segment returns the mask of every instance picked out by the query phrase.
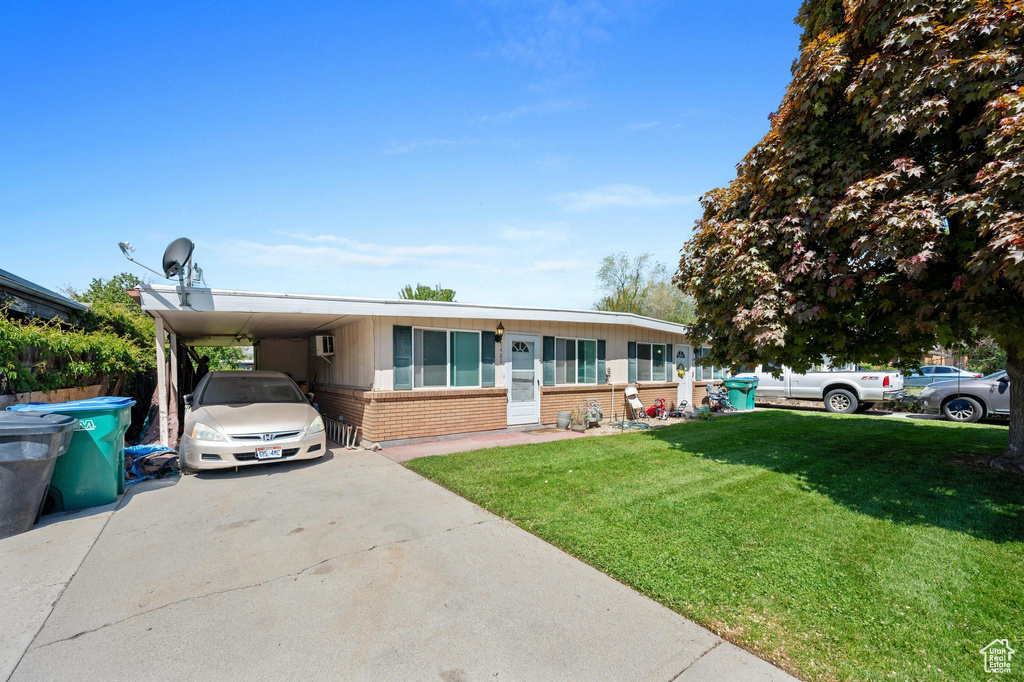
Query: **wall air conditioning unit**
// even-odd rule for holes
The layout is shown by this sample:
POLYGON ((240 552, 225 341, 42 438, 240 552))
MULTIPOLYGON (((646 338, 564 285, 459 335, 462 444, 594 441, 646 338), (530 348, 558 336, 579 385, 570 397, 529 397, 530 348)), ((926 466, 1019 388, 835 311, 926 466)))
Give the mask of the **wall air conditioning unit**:
POLYGON ((328 358, 335 354, 335 337, 332 335, 317 335, 313 337, 314 347, 317 357, 328 358))

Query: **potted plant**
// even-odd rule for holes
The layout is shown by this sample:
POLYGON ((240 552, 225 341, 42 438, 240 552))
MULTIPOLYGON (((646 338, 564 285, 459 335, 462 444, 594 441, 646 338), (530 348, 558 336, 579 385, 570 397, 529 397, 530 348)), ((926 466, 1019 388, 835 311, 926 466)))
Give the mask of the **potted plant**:
POLYGON ((557 427, 562 430, 568 429, 570 425, 571 421, 571 411, 559 411, 557 417, 557 427))
POLYGON ((586 417, 586 411, 582 406, 577 406, 571 411, 570 422, 570 429, 577 432, 584 432, 586 429, 586 425, 585 421, 586 417))

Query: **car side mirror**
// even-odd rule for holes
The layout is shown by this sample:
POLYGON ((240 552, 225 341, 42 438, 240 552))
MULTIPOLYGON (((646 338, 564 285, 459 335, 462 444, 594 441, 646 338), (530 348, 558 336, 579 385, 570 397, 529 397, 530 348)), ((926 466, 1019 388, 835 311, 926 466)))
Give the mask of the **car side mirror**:
POLYGON ((193 404, 193 394, 187 394, 183 396, 183 398, 184 404, 190 408, 193 404))
POLYGON ((1009 376, 1001 376, 998 380, 999 383, 1008 384, 1010 381, 1008 377, 1009 376))
POLYGON ((306 392, 305 396, 308 402, 312 403, 314 399, 314 393, 310 392, 306 392))

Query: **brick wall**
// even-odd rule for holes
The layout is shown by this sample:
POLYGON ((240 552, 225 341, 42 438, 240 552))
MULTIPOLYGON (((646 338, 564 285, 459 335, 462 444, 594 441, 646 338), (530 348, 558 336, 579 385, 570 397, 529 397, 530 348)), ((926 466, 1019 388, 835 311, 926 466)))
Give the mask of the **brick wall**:
POLYGON ((374 424, 372 441, 382 441, 504 429, 506 425, 507 407, 506 388, 489 388, 417 391, 380 391, 370 392, 374 424))
MULTIPOLYGON (((608 385, 547 386, 541 388, 541 415, 540 419, 542 424, 556 424, 558 411, 570 411, 578 405, 585 405, 588 399, 595 397, 601 404, 606 422, 610 421, 614 415, 620 416, 629 414, 624 392, 627 384, 614 386, 615 406, 612 410, 612 387, 608 385)), ((651 406, 656 398, 664 398, 669 409, 675 409, 677 391, 676 382, 640 383, 637 386, 640 398, 645 407, 651 406)))
POLYGON ((372 391, 318 384, 315 388, 316 400, 325 416, 335 418, 341 414, 347 423, 360 426, 362 438, 375 442, 503 429, 506 427, 506 388, 465 389, 417 391, 372 391))
MULTIPOLYGON (((372 442, 376 442, 504 429, 507 425, 507 392, 504 387, 490 388, 417 391, 377 391, 319 384, 314 387, 315 399, 324 415, 330 418, 344 417, 346 423, 360 426, 360 437, 372 442)), ((607 385, 545 387, 541 389, 541 424, 556 424, 558 411, 569 411, 593 397, 602 404, 606 422, 612 419, 612 387, 607 385)), ((656 398, 664 398, 669 409, 675 409, 676 386, 674 382, 638 384, 640 398, 645 406, 651 406, 656 398)), ((619 417, 628 414, 624 391, 627 385, 615 385, 615 412, 619 417)), ((705 394, 702 382, 699 388, 699 395, 703 398, 705 394)), ((698 395, 698 387, 694 387, 694 397, 698 395)))
POLYGON ((694 409, 698 409, 709 404, 706 387, 708 383, 721 384, 722 382, 717 380, 715 381, 697 381, 693 382, 692 397, 691 405, 694 409))

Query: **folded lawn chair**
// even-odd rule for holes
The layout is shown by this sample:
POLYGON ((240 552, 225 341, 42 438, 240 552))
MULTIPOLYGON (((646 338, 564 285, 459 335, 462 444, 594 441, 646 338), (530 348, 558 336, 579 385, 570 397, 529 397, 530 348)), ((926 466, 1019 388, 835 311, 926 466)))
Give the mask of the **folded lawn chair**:
POLYGON ((630 386, 625 389, 625 395, 630 412, 630 419, 633 420, 641 419, 646 420, 648 417, 646 410, 640 399, 638 391, 635 386, 630 386))

